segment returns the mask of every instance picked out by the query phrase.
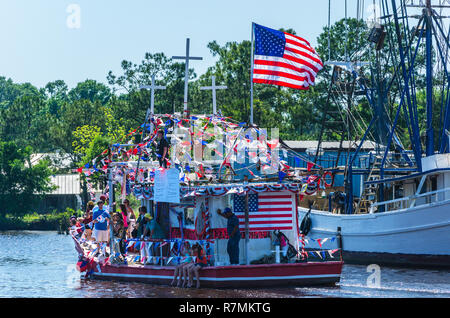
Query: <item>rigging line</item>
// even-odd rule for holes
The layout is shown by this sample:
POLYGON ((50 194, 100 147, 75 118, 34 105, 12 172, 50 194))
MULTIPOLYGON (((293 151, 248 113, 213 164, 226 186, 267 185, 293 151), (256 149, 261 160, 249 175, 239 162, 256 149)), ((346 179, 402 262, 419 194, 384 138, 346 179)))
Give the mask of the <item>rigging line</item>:
POLYGON ((361 15, 361 19, 364 20, 364 14, 365 0, 362 0, 361 13, 362 13, 361 15))
MULTIPOLYGON (((398 58, 398 54, 395 54, 394 49, 395 47, 393 41, 393 34, 392 32, 388 32, 389 48, 389 50, 393 56, 395 65, 397 65, 397 71, 400 72, 400 63, 397 58, 398 58)), ((385 0, 381 3, 383 4, 382 9, 383 7, 383 15, 388 17, 388 25, 392 25, 392 21, 388 3, 387 0, 385 0)), ((403 111, 408 130, 408 135, 409 133, 411 143, 413 143, 411 137, 412 136, 411 127, 412 123, 410 124, 409 125, 410 119, 408 116, 408 112, 405 104, 404 103, 403 110, 403 111)), ((400 76, 396 76, 396 78, 397 84, 399 88, 402 87, 401 80, 400 76)), ((395 78, 394 76, 389 87, 391 87, 392 86, 395 78)), ((420 20, 419 22, 418 26, 419 24, 420 26, 420 20)), ((411 38, 412 42, 413 38, 411 38)))
POLYGON ((339 104, 341 104, 341 102, 337 101, 335 96, 333 96, 333 99, 335 99, 335 102, 338 106, 339 113, 341 117, 342 121, 345 125, 347 129, 347 139, 349 142, 350 143, 351 138, 349 120, 348 122, 349 112, 347 108, 346 114, 347 112, 347 116, 346 117, 343 113, 344 110, 342 108, 342 111, 340 106, 339 108, 339 104))
POLYGON ((345 60, 348 61, 347 49, 348 41, 348 27, 347 12, 347 0, 345 0, 345 17, 346 33, 346 39, 344 47, 345 51, 345 60))
MULTIPOLYGON (((411 80, 412 91, 413 103, 413 110, 418 122, 417 106, 416 87, 416 77, 414 73, 415 72, 413 72, 411 80)), ((411 64, 413 53, 410 47, 408 50, 410 62, 411 64)), ((408 31, 410 30, 409 25, 409 21, 410 20, 406 19, 407 23, 406 27, 408 31)), ((406 6, 405 8, 405 15, 407 15, 406 6)), ((411 37, 412 36, 411 33, 407 34, 411 37)), ((406 37, 407 36, 405 32, 405 39, 406 37)), ((424 22, 424 26, 426 25, 424 22)), ((410 66, 413 67, 413 65, 410 66)))
MULTIPOLYGON (((443 55, 441 47, 439 42, 438 33, 433 23, 432 25, 431 23, 434 34, 434 36, 437 42, 437 46, 439 54, 443 63, 443 80, 441 92, 441 111, 440 126, 439 131, 443 131, 443 127, 445 126, 444 120, 445 122, 445 120, 443 112, 444 104, 444 93, 446 81, 446 77, 448 82, 449 78, 450 79, 446 64, 444 55, 443 55)), ((439 134, 438 143, 441 144, 441 139, 443 134, 439 134)), ((434 21, 435 19, 436 24, 440 24, 439 23, 437 19, 433 14, 434 21)))
MULTIPOLYGON (((348 114, 351 116, 358 127, 360 131, 357 131, 355 128, 355 133, 358 134, 361 132, 365 132, 367 129, 367 125, 365 129, 362 128, 359 121, 357 120, 355 115, 353 114, 352 110, 347 110, 348 114)), ((365 123, 360 114, 357 110, 355 110, 356 112, 359 116, 363 125, 365 125, 365 123)), ((371 140, 375 140, 374 135, 369 130, 368 135, 373 139, 371 140)), ((352 104, 351 106, 356 106, 356 105, 353 100, 354 99, 350 99, 350 101, 352 104)), ((350 141, 350 135, 349 137, 349 143, 350 141)), ((343 95, 344 95, 343 91, 342 94, 343 95)), ((342 113, 341 116, 342 118, 342 113)), ((338 102, 337 104, 339 104, 338 102)), ((351 107, 353 108, 355 107, 351 107)))
MULTIPOLYGON (((352 110, 347 110, 350 116, 352 117, 359 129, 364 132, 367 128, 363 130, 360 124, 352 112, 352 110)), ((338 89, 340 89, 340 95, 342 96, 346 95, 345 94, 342 89, 338 86, 338 89)), ((350 106, 355 106, 353 99, 349 98, 351 104, 353 104, 350 106)), ((360 117, 362 122, 364 123, 364 122, 361 116, 357 110, 356 111, 357 113, 360 117)), ((373 138, 373 136, 369 131, 370 136, 373 138)), ((339 102, 341 103, 337 103, 338 105, 344 102, 339 102)), ((355 130, 356 133, 360 133, 360 131, 359 132, 355 130)), ((348 102, 347 98, 345 101, 348 102)), ((341 116, 342 118, 342 114, 341 112, 341 116)), ((355 107, 350 107, 353 108, 355 107)), ((343 96, 342 98, 344 98, 343 96)), ((338 107, 339 109, 339 106, 338 107)))
MULTIPOLYGON (((365 124, 364 120, 361 115, 359 111, 355 110, 354 111, 350 110, 349 113, 352 118, 353 119, 355 124, 358 126, 359 130, 359 131, 354 130, 357 134, 364 133, 366 129, 367 131, 368 126, 365 124), (358 120, 354 114, 355 111, 358 116, 359 116, 360 120, 358 120)), ((374 141, 375 139, 372 133, 370 131, 369 134, 370 136, 374 141)), ((353 100, 351 100, 352 106, 356 106, 358 105, 354 103, 353 100)))
POLYGON ((356 12, 357 12, 356 16, 357 20, 359 20, 360 10, 360 2, 361 1, 357 0, 357 7, 356 12))
MULTIPOLYGON (((407 45, 407 39, 411 37, 411 34, 409 24, 408 14, 406 6, 406 4, 403 0, 400 5, 401 10, 401 14, 405 17, 404 19, 405 23, 403 23, 404 35, 405 40, 407 45)), ((413 72, 411 80, 411 89, 410 87, 412 97, 413 105, 413 112, 414 112, 417 124, 418 125, 417 103, 416 92, 416 80, 414 72, 413 72)), ((406 54, 409 66, 412 67, 412 65, 410 65, 412 61, 412 55, 413 53, 410 47, 407 50, 407 54, 406 54)), ((425 26, 427 24, 424 24, 424 28, 425 26)))
POLYGON ((331 0, 329 0, 328 9, 328 54, 328 60, 331 61, 331 50, 330 33, 330 24, 331 6, 331 0))

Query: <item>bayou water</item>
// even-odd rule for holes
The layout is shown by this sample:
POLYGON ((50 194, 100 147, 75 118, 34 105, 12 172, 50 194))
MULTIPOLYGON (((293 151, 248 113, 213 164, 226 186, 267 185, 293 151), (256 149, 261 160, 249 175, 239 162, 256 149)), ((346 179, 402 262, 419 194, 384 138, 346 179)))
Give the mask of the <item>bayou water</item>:
POLYGON ((318 297, 380 297, 384 298, 399 297, 450 298, 450 271, 446 270, 405 269, 401 268, 380 267, 378 283, 369 276, 374 273, 366 266, 354 265, 344 265, 341 281, 336 287, 255 289, 230 289, 226 290, 210 289, 189 289, 173 288, 166 286, 156 286, 147 284, 84 280, 80 279, 80 275, 75 268, 77 258, 72 239, 65 235, 59 235, 55 232, 25 231, 27 232, 0 232, 0 298, 118 298, 122 297, 137 298, 285 298, 318 297))

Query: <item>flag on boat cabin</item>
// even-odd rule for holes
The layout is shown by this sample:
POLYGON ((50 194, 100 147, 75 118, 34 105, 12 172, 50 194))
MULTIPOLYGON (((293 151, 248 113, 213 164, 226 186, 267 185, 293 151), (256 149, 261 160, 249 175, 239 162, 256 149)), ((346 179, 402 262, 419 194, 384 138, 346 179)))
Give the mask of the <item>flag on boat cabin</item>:
MULTIPOLYGON (((278 229, 281 230, 292 230, 293 226, 292 222, 293 216, 293 196, 289 194, 285 194, 278 192, 263 192, 265 193, 249 194, 248 197, 249 221, 249 231, 270 231, 278 229)), ((239 220, 241 230, 245 229, 245 195, 241 195, 235 194, 233 202, 233 210, 239 220)))
POLYGON ((323 68, 323 64, 320 58, 309 42, 302 38, 288 33, 272 29, 256 24, 254 24, 255 43, 253 80, 254 83, 272 84, 297 89, 308 89, 310 85, 314 85, 316 74, 323 68))

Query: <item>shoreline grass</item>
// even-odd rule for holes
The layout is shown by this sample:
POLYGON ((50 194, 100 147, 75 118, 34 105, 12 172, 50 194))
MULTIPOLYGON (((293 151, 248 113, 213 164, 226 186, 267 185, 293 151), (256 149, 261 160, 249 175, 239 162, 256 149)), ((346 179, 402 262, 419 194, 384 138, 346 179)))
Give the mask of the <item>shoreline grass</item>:
POLYGON ((9 215, 0 215, 0 231, 24 231, 28 230, 51 231, 57 231, 60 233, 66 233, 69 226, 69 220, 72 215, 77 213, 81 213, 81 211, 76 212, 75 210, 67 208, 64 212, 58 212, 54 211, 51 213, 46 214, 30 213, 20 217, 9 215))

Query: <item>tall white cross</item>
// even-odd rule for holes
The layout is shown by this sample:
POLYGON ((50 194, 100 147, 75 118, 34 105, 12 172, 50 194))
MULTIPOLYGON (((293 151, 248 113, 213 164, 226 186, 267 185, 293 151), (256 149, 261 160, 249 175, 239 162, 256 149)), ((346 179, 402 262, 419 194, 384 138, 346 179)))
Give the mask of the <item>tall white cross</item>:
POLYGON ((221 89, 227 89, 227 86, 216 86, 215 83, 215 76, 212 76, 212 86, 200 87, 201 90, 212 90, 213 102, 213 114, 216 115, 217 115, 216 98, 216 90, 221 89))
MULTIPOLYGON (((157 86, 155 83, 155 75, 152 75, 152 78, 151 85, 142 85, 141 84, 140 89, 150 89, 151 91, 151 97, 150 110, 150 115, 148 109, 147 111, 146 117, 144 125, 145 126, 148 120, 149 115, 153 116, 154 114, 154 104, 155 90, 159 90, 158 89, 162 90, 166 89, 166 86, 157 86)), ((150 128, 153 129, 153 128, 154 127, 150 128)))
POLYGON ((185 60, 185 77, 184 98, 184 110, 186 117, 188 114, 188 90, 189 70, 189 60, 202 60, 202 57, 190 57, 189 54, 190 40, 188 37, 186 40, 186 56, 173 56, 172 59, 181 59, 185 60))

